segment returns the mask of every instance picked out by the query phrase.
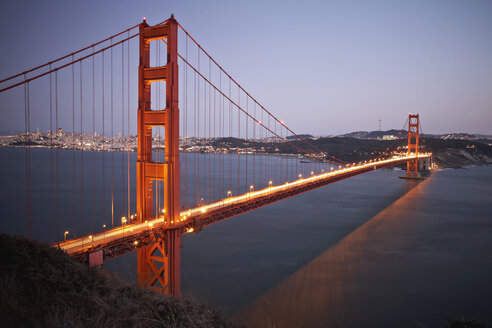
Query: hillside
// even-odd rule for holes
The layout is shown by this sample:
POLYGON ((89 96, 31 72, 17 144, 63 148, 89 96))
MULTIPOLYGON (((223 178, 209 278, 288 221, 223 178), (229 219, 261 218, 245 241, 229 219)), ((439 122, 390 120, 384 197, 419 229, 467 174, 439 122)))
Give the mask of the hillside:
POLYGON ((154 292, 129 285, 110 273, 101 269, 89 268, 77 262, 60 250, 52 248, 46 244, 33 240, 28 240, 22 237, 0 234, 0 256, 2 260, 0 264, 0 327, 159 327, 235 327, 235 325, 227 321, 223 315, 216 310, 188 298, 179 298, 161 295, 154 292))
MULTIPOLYGON (((407 145, 407 139, 388 140, 372 139, 363 139, 347 137, 323 137, 309 140, 313 145, 330 155, 348 162, 357 162, 379 157, 389 156, 394 151, 406 152, 403 147, 407 145)), ((492 146, 476 141, 455 139, 425 138, 420 139, 421 152, 429 151, 433 153, 433 158, 440 168, 449 167, 460 167, 474 165, 492 164, 492 146)), ((296 149, 288 144, 282 143, 276 145, 277 153, 297 153, 296 149)), ((302 148, 307 146, 300 141, 295 141, 290 143, 302 148)), ((269 152, 274 153, 274 149, 270 147, 269 152)))

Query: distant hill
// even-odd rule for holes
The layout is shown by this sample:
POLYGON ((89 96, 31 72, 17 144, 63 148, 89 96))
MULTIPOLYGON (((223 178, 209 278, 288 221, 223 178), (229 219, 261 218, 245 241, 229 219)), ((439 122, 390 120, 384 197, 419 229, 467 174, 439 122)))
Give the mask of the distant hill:
MULTIPOLYGON (((338 136, 341 137, 345 137, 361 139, 384 139, 390 136, 397 138, 407 138, 408 132, 405 130, 400 130, 390 129, 392 130, 380 131, 358 131, 345 134, 338 136)), ((465 133, 457 133, 435 134, 425 134, 425 133, 421 135, 424 137, 430 137, 438 139, 451 140, 465 140, 476 141, 486 143, 490 143, 492 140, 492 135, 475 134, 465 133)))
POLYGON ((294 140, 305 139, 309 139, 313 138, 313 136, 309 134, 300 134, 296 136, 295 135, 287 136, 286 139, 289 140, 294 140))
POLYGON ((476 137, 481 139, 485 139, 492 140, 492 135, 476 134, 475 135, 476 137))
POLYGON ((340 135, 340 137, 345 137, 361 139, 383 139, 385 135, 386 136, 392 136, 398 138, 406 138, 407 136, 407 131, 403 130, 399 130, 391 129, 392 130, 382 131, 359 131, 346 134, 340 135))

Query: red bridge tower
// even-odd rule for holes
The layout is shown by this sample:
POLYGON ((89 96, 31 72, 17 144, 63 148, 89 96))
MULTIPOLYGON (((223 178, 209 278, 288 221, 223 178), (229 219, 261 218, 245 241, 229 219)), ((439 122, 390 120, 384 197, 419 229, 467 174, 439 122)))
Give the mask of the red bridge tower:
POLYGON ((137 213, 139 222, 145 222, 160 214, 153 212, 153 202, 154 180, 163 181, 164 187, 164 208, 166 217, 165 238, 152 245, 139 248, 137 254, 138 281, 141 286, 153 288, 167 294, 180 295, 180 262, 181 230, 172 228, 180 217, 180 182, 179 159, 179 119, 178 96, 177 32, 178 24, 172 15, 164 25, 148 26, 145 20, 140 26, 140 55, 138 79, 138 148, 137 171, 137 213), (165 160, 163 164, 152 161, 152 127, 161 126, 165 128, 165 160), (167 39, 167 62, 165 67, 150 67, 150 41, 167 39), (166 108, 161 110, 151 110, 151 82, 166 81, 166 108))
POLYGON ((407 151, 408 156, 415 155, 415 159, 407 162, 407 177, 414 178, 418 177, 418 162, 417 155, 418 157, 419 135, 419 114, 413 115, 409 113, 408 128, 408 153, 407 151))

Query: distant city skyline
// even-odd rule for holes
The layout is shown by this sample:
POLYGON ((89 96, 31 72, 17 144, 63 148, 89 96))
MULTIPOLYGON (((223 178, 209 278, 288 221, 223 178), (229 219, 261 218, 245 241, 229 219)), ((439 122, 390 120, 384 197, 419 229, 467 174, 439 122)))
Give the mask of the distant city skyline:
MULTIPOLYGON (((98 1, 72 2, 57 0, 48 2, 32 1, 1 2, 0 17, 5 27, 0 33, 3 50, 0 55, 0 79, 33 67, 93 43, 125 28, 139 23, 145 15, 149 24, 156 24, 174 13, 176 18, 248 92, 298 134, 336 135, 357 131, 374 131, 379 129, 379 118, 382 130, 401 128, 409 112, 420 114, 424 133, 440 134, 455 132, 492 135, 492 2, 486 1, 372 1, 344 1, 272 2, 251 1, 245 3, 225 1, 211 3, 170 1, 166 2, 98 1)), ((0 94, 0 130, 22 130, 24 125, 23 111, 0 94)), ((71 125, 67 118, 61 118, 60 126, 68 130, 71 125)), ((14 91, 22 95, 22 88, 14 91)))

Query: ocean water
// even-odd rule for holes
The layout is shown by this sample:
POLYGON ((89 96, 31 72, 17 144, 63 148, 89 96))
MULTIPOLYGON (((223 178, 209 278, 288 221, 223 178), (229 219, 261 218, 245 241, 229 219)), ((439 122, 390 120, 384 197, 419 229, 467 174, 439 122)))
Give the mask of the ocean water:
MULTIPOLYGON (((206 228, 201 233, 184 235, 181 257, 181 277, 183 293, 214 305, 239 322, 262 327, 380 327, 384 326, 413 327, 439 327, 445 318, 464 315, 492 322, 492 256, 492 166, 481 166, 457 170, 451 169, 434 172, 424 182, 398 179, 404 172, 397 169, 378 170, 299 195, 206 228)), ((50 157, 57 154, 44 149, 32 149, 32 236, 47 241, 61 239, 66 229, 75 230, 80 234, 100 228, 104 222, 110 226, 110 188, 112 180, 115 217, 126 212, 126 179, 126 153, 84 154, 85 177, 80 174, 81 153, 62 150, 58 152, 60 190, 58 195, 60 212, 57 217, 56 191, 51 186, 50 157), (73 187, 73 163, 79 166, 73 187)), ((21 149, 0 149, 1 210, 0 232, 23 235, 26 231, 25 210, 25 152, 21 149)), ((136 254, 132 253, 106 262, 103 266, 131 282, 136 281, 136 254)), ((181 197, 197 198, 191 191, 196 180, 191 174, 193 167, 188 167, 187 195, 181 197)), ((279 160, 262 156, 248 158, 249 165, 267 160, 275 167, 279 160)), ((308 173, 313 165, 290 160, 308 173)), ((207 173, 207 155, 200 154, 203 173, 207 173)), ((181 156, 184 162, 193 163, 194 153, 181 156)), ((131 163, 130 182, 134 186, 134 167, 131 163)), ((225 166, 235 158, 225 156, 225 166)))

